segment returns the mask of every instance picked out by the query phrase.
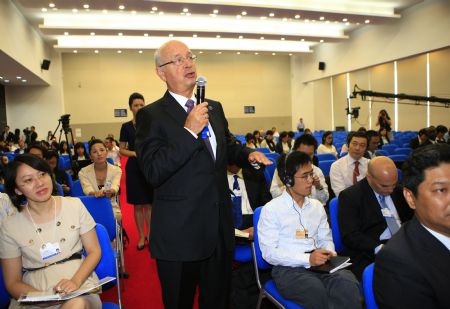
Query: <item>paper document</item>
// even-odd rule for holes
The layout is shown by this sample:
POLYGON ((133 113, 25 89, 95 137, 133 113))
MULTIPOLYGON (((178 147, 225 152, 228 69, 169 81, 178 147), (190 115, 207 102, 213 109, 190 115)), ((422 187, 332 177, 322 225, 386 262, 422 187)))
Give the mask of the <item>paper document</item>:
POLYGON ((52 291, 40 292, 30 292, 21 296, 17 301, 21 303, 36 302, 61 301, 68 300, 87 293, 111 281, 115 280, 115 277, 106 277, 100 280, 99 280, 98 284, 94 285, 93 287, 82 289, 77 290, 71 293, 64 294, 56 293, 52 291))
POLYGON ((241 231, 242 230, 234 229, 235 233, 235 237, 249 238, 249 233, 241 231))

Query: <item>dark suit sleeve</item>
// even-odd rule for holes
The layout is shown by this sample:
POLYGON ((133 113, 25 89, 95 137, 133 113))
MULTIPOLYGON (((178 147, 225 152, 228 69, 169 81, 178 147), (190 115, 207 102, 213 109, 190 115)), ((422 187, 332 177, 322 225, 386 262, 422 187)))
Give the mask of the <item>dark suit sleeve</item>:
POLYGON ((436 296, 429 292, 433 291, 429 287, 429 283, 425 282, 417 273, 417 269, 410 264, 411 257, 404 258, 401 248, 394 250, 390 249, 383 249, 377 254, 374 275, 373 287, 378 307, 381 309, 391 309, 406 308, 410 309, 429 308, 438 308, 438 304, 433 300, 436 296))
MULTIPOLYGON (((338 213, 338 221, 343 243, 347 247, 353 250, 363 251, 367 251, 374 254, 374 250, 380 243, 374 240, 361 232, 361 207, 365 206, 358 204, 362 202, 360 196, 364 193, 360 192, 356 194, 355 190, 350 190, 346 189, 340 193, 338 200, 339 200, 338 213)), ((355 187, 349 187, 353 189, 355 187)))
POLYGON ((152 106, 149 106, 140 110, 136 117, 136 144, 137 156, 141 166, 144 175, 149 183, 154 187, 158 187, 185 165, 196 152, 202 148, 200 141, 194 137, 191 133, 182 126, 171 125, 167 123, 164 123, 164 119, 160 119, 157 112, 151 110, 152 106))

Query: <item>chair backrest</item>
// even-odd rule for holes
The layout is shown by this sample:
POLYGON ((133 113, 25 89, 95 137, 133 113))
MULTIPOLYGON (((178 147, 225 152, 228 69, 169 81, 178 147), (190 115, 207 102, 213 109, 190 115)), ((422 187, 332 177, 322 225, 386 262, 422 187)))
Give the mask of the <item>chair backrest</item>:
POLYGON ((72 176, 68 171, 65 171, 66 175, 67 175, 68 185, 71 190, 74 184, 72 176))
POLYGON ((60 155, 59 157, 58 168, 62 170, 66 170, 71 168, 70 157, 69 155, 60 155))
POLYGON ((64 191, 61 184, 57 183, 56 184, 59 197, 60 196, 64 196, 64 191))
POLYGON ((270 153, 270 149, 269 149, 265 147, 260 147, 262 148, 256 148, 255 150, 265 154, 270 153))
POLYGON ((272 265, 268 263, 263 259, 262 254, 259 243, 258 228, 258 224, 262 208, 263 207, 259 207, 254 210, 253 218, 254 232, 254 249, 255 247, 254 254, 254 260, 258 269, 268 269, 272 268, 272 265))
POLYGON ((276 166, 276 160, 272 158, 268 158, 272 161, 272 165, 269 165, 265 166, 264 170, 264 174, 267 184, 270 186, 272 182, 273 177, 275 172, 276 166))
POLYGON ((71 195, 72 197, 76 197, 85 196, 81 185, 80 180, 75 180, 77 181, 73 181, 73 186, 71 188, 71 195))
POLYGON ((326 160, 320 161, 319 159, 319 166, 318 166, 322 171, 324 175, 324 176, 328 176, 330 172, 331 166, 336 160, 335 159, 333 160, 326 160))
POLYGON ((320 161, 331 160, 336 160, 336 158, 333 154, 329 153, 320 153, 322 154, 317 154, 317 157, 320 163, 320 161))
POLYGON ((373 291, 373 281, 374 263, 372 263, 366 267, 363 273, 363 290, 366 306, 367 309, 378 309, 373 291))
POLYGON ((275 163, 276 163, 276 162, 280 156, 280 154, 275 152, 273 153, 265 153, 265 156, 270 159, 272 160, 273 159, 275 163))
POLYGON ((10 302, 11 297, 10 296, 6 289, 3 277, 1 265, 0 266, 0 308, 8 308, 8 306, 10 302))
POLYGON ((392 144, 386 144, 382 145, 382 150, 383 150, 387 151, 390 154, 394 154, 394 150, 399 146, 392 144))
POLYGON ((112 242, 116 237, 116 222, 115 220, 111 202, 109 198, 105 197, 99 198, 92 196, 81 196, 80 199, 83 203, 93 218, 95 222, 101 224, 105 227, 108 232, 109 237, 112 242))
POLYGON ((385 150, 379 149, 375 151, 376 156, 388 156, 391 154, 385 150))
POLYGON ((115 256, 110 240, 108 233, 106 229, 103 225, 97 223, 96 227, 96 231, 102 253, 101 258, 98 264, 95 269, 95 271, 99 279, 102 279, 106 277, 116 277, 117 279, 115 260, 115 256))
POLYGON ((389 155, 388 157, 392 159, 394 162, 397 161, 406 161, 408 157, 407 155, 399 154, 395 155, 389 155))
POLYGON ((233 260, 236 261, 243 263, 250 262, 252 259, 252 252, 251 245, 249 244, 236 244, 234 249, 234 253, 233 260))
POLYGON ((412 150, 412 149, 408 147, 409 148, 397 148, 394 150, 394 154, 397 155, 403 155, 401 154, 409 156, 411 154, 412 150))
POLYGON ((333 240, 335 247, 336 252, 339 253, 343 251, 344 247, 342 241, 338 223, 338 198, 336 197, 331 200, 329 204, 330 220, 332 234, 333 240))
POLYGON ((347 155, 348 153, 348 151, 343 152, 340 156, 341 157, 343 157, 347 155))

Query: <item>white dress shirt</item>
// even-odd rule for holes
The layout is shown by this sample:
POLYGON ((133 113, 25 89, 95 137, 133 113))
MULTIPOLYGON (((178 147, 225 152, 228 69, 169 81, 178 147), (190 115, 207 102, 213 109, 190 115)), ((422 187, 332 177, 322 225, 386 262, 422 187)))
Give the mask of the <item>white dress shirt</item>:
POLYGON ((241 196, 242 205, 241 210, 242 208, 242 214, 244 215, 253 214, 253 210, 251 207, 248 197, 246 189, 244 180, 243 179, 242 170, 241 170, 236 174, 238 177, 238 182, 240 189, 241 190, 233 190, 234 178, 235 173, 234 175, 228 171, 227 170, 227 175, 229 187, 230 191, 231 191, 237 196, 241 196))
POLYGON ((450 237, 444 235, 435 231, 430 229, 422 224, 423 227, 435 237, 439 241, 450 251, 450 237))
MULTIPOLYGON (((385 196, 385 203, 393 217, 394 217, 399 227, 400 225, 401 227, 401 221, 395 206, 391 197, 389 196, 385 196)), ((389 239, 392 237, 392 233, 390 231, 388 227, 387 227, 380 236, 379 240, 384 240, 389 239)), ((378 202, 380 206, 380 212, 381 210, 380 197, 382 196, 375 192, 374 192, 378 202)))
MULTIPOLYGON (((187 98, 185 97, 169 91, 169 92, 185 111, 187 112, 186 102, 190 99, 190 100, 196 101, 194 94, 192 98, 187 98)), ((208 127, 210 134, 209 139, 214 155, 215 159, 216 157, 217 145, 217 141, 212 127, 210 123, 208 121, 208 127)), ((195 138, 198 138, 198 135, 190 130, 186 128, 195 138)))
MULTIPOLYGON (((353 173, 355 165, 354 166, 355 161, 349 154, 334 162, 331 166, 330 172, 329 177, 330 175, 331 186, 336 196, 339 196, 339 193, 345 189, 353 185, 353 173)), ((357 181, 359 181, 365 177, 367 172, 367 168, 369 160, 363 157, 358 160, 359 162, 359 176, 357 176, 357 181)))
POLYGON ((338 154, 336 149, 334 145, 331 145, 331 148, 328 147, 323 144, 320 144, 317 149, 317 154, 329 153, 333 154, 337 159, 338 155, 338 154))
MULTIPOLYGON (((318 190, 315 186, 312 186, 311 195, 308 197, 319 200, 324 206, 327 202, 329 197, 328 187, 326 183, 325 177, 321 169, 314 165, 313 166, 313 173, 319 177, 320 185, 322 186, 322 190, 318 190)), ((279 176, 276 168, 274 174, 270 188, 270 192, 273 198, 277 197, 281 195, 285 189, 285 186, 279 176)))
POLYGON ((263 258, 272 265, 310 268, 309 260, 310 254, 306 252, 319 248, 335 251, 331 233, 324 208, 319 201, 313 199, 305 198, 302 208, 299 206, 285 190, 282 195, 272 200, 263 207, 258 225, 258 236, 263 258), (297 237, 297 231, 306 229, 308 233, 308 237, 297 237))

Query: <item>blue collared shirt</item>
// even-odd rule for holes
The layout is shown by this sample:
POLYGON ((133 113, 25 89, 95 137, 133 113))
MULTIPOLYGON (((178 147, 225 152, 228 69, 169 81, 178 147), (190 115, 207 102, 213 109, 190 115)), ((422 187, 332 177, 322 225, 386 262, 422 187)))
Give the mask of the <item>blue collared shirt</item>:
POLYGON ((310 254, 306 252, 319 248, 335 251, 331 233, 323 205, 318 200, 306 198, 301 208, 285 190, 281 195, 268 203, 263 207, 258 225, 258 236, 263 258, 272 265, 310 268, 309 260, 310 254), (304 238, 298 237, 297 230, 303 231, 304 227, 308 232, 308 237, 304 238))

